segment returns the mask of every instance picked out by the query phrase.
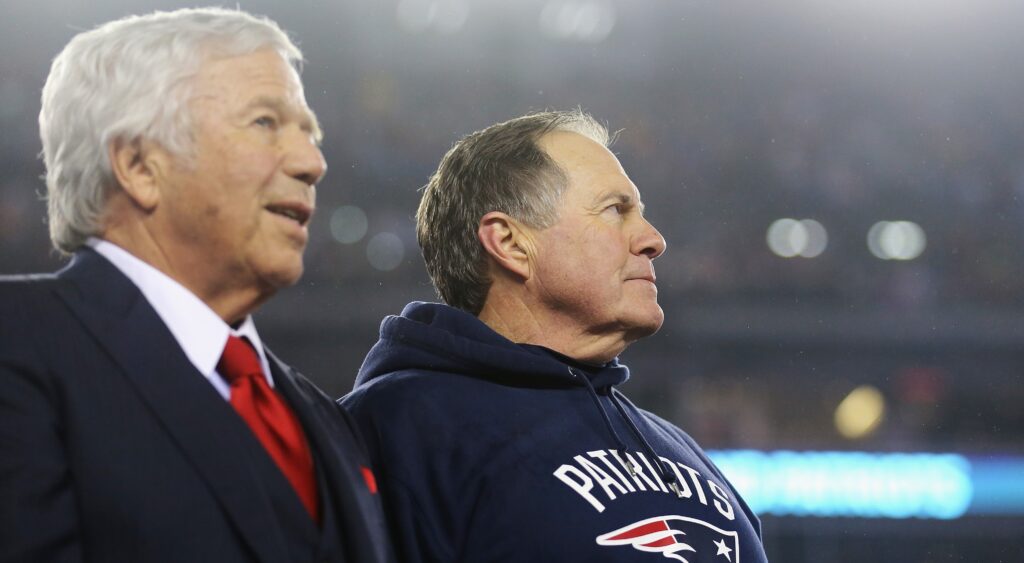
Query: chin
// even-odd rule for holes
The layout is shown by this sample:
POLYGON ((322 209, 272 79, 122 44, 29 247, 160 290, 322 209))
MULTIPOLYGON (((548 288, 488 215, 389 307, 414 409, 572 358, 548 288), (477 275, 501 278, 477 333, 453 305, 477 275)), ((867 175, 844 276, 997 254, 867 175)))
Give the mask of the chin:
MULTIPOLYGON (((635 316, 627 321, 625 324, 630 327, 628 332, 630 336, 629 340, 633 341, 645 337, 655 334, 662 326, 664 319, 664 314, 659 306, 654 305, 654 310, 650 311, 644 311, 645 314, 635 316)), ((635 312, 640 314, 640 311, 635 312)))
POLYGON ((282 264, 277 267, 268 270, 261 276, 265 284, 275 289, 282 289, 293 285, 298 282, 302 275, 304 270, 302 260, 300 259, 294 263, 282 264))
POLYGON ((638 326, 636 330, 639 338, 650 336, 656 333, 662 327, 662 323, 660 320, 657 322, 653 322, 646 324, 638 326))

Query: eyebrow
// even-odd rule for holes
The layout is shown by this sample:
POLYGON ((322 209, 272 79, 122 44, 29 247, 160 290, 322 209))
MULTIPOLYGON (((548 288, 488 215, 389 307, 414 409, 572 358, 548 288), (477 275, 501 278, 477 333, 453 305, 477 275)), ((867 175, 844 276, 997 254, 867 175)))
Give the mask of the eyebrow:
POLYGON ((276 112, 280 115, 287 116, 298 114, 297 120, 302 129, 312 134, 315 140, 318 144, 322 141, 323 135, 317 119, 314 113, 308 108, 303 107, 301 112, 296 112, 289 107, 281 98, 269 96, 260 96, 250 101, 244 108, 243 113, 258 108, 265 108, 270 109, 276 112))
POLYGON ((617 200, 620 204, 637 207, 641 216, 644 214, 645 206, 642 201, 635 201, 632 196, 624 193, 616 192, 607 193, 607 192, 597 198, 597 202, 604 202, 610 200, 617 200))

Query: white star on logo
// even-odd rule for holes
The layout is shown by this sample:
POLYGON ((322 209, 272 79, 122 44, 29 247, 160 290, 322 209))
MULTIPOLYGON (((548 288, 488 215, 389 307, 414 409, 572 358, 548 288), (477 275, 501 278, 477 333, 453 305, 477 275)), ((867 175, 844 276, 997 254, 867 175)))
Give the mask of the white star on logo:
POLYGON ((731 558, 729 554, 731 553, 732 549, 728 548, 724 540, 720 540, 714 542, 718 550, 715 556, 724 554, 727 560, 731 562, 731 558))

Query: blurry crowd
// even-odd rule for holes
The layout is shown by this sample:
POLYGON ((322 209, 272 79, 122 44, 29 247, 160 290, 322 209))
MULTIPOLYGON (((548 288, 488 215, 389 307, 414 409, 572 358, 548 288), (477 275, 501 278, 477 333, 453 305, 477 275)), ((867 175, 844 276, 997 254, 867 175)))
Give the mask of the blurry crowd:
MULTIPOLYGON (((497 47, 483 54, 461 53, 459 64, 426 66, 391 53, 354 53, 305 35, 307 96, 323 123, 329 172, 320 187, 305 275, 295 302, 315 308, 321 296, 331 295, 346 312, 316 326, 322 340, 302 342, 306 355, 327 357, 310 372, 330 390, 345 391, 361 359, 359 346, 332 345, 358 322, 367 343, 381 311, 396 313, 406 298, 433 297, 416 246, 413 217, 421 188, 450 144, 463 135, 498 120, 532 110, 582 106, 621 134, 613 147, 642 194, 649 217, 668 241, 668 252, 656 262, 661 302, 670 317, 663 332, 627 351, 625 361, 634 367, 633 388, 646 407, 668 416, 712 447, 1019 450, 1024 427, 1019 379, 1024 359, 1011 334, 999 344, 980 343, 956 312, 967 309, 976 316, 1024 317, 1024 122, 1011 89, 946 89, 940 75, 913 87, 895 79, 891 88, 826 71, 803 73, 759 66, 756 58, 662 67, 644 72, 605 61, 611 48, 568 46, 546 66, 516 65, 517 55, 497 47), (865 382, 877 386, 889 400, 885 425, 864 443, 842 443, 831 426, 831 412, 847 391, 865 382), (950 326, 941 339, 929 345, 927 320, 910 327, 919 336, 890 343, 844 340, 845 314, 891 313, 893 320, 940 318, 950 326), (772 254, 764 240, 769 224, 782 217, 815 219, 828 230, 828 247, 819 257, 785 259, 772 254), (883 261, 871 255, 865 242, 869 227, 881 219, 918 222, 928 237, 924 253, 912 261, 883 261), (767 310, 784 316, 793 309, 829 325, 832 337, 806 342, 785 327, 750 338, 744 316, 770 326, 767 310), (331 213, 342 205, 359 207, 368 218, 365 236, 342 244, 331 234, 331 213), (387 232, 401 240, 401 260, 388 270, 374 266, 370 239, 387 232), (740 321, 696 327, 690 323, 698 312, 714 321, 716 310, 727 310, 740 321)), ((0 273, 54 270, 62 263, 47 240, 36 117, 48 51, 24 58, 5 57, 0 93, 0 273)), ((307 315, 273 315, 267 332, 301 330, 307 315)))

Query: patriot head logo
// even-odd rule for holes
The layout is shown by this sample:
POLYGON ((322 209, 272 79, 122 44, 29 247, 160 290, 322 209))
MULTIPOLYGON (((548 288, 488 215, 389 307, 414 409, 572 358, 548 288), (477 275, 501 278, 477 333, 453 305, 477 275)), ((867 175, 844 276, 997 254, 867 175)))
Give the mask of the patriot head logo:
POLYGON ((739 539, 736 531, 727 531, 700 520, 681 516, 667 515, 639 521, 596 537, 597 544, 604 546, 630 546, 640 551, 655 553, 661 553, 663 557, 687 563, 691 563, 684 555, 690 554, 697 561, 719 561, 731 563, 739 563, 739 539))

